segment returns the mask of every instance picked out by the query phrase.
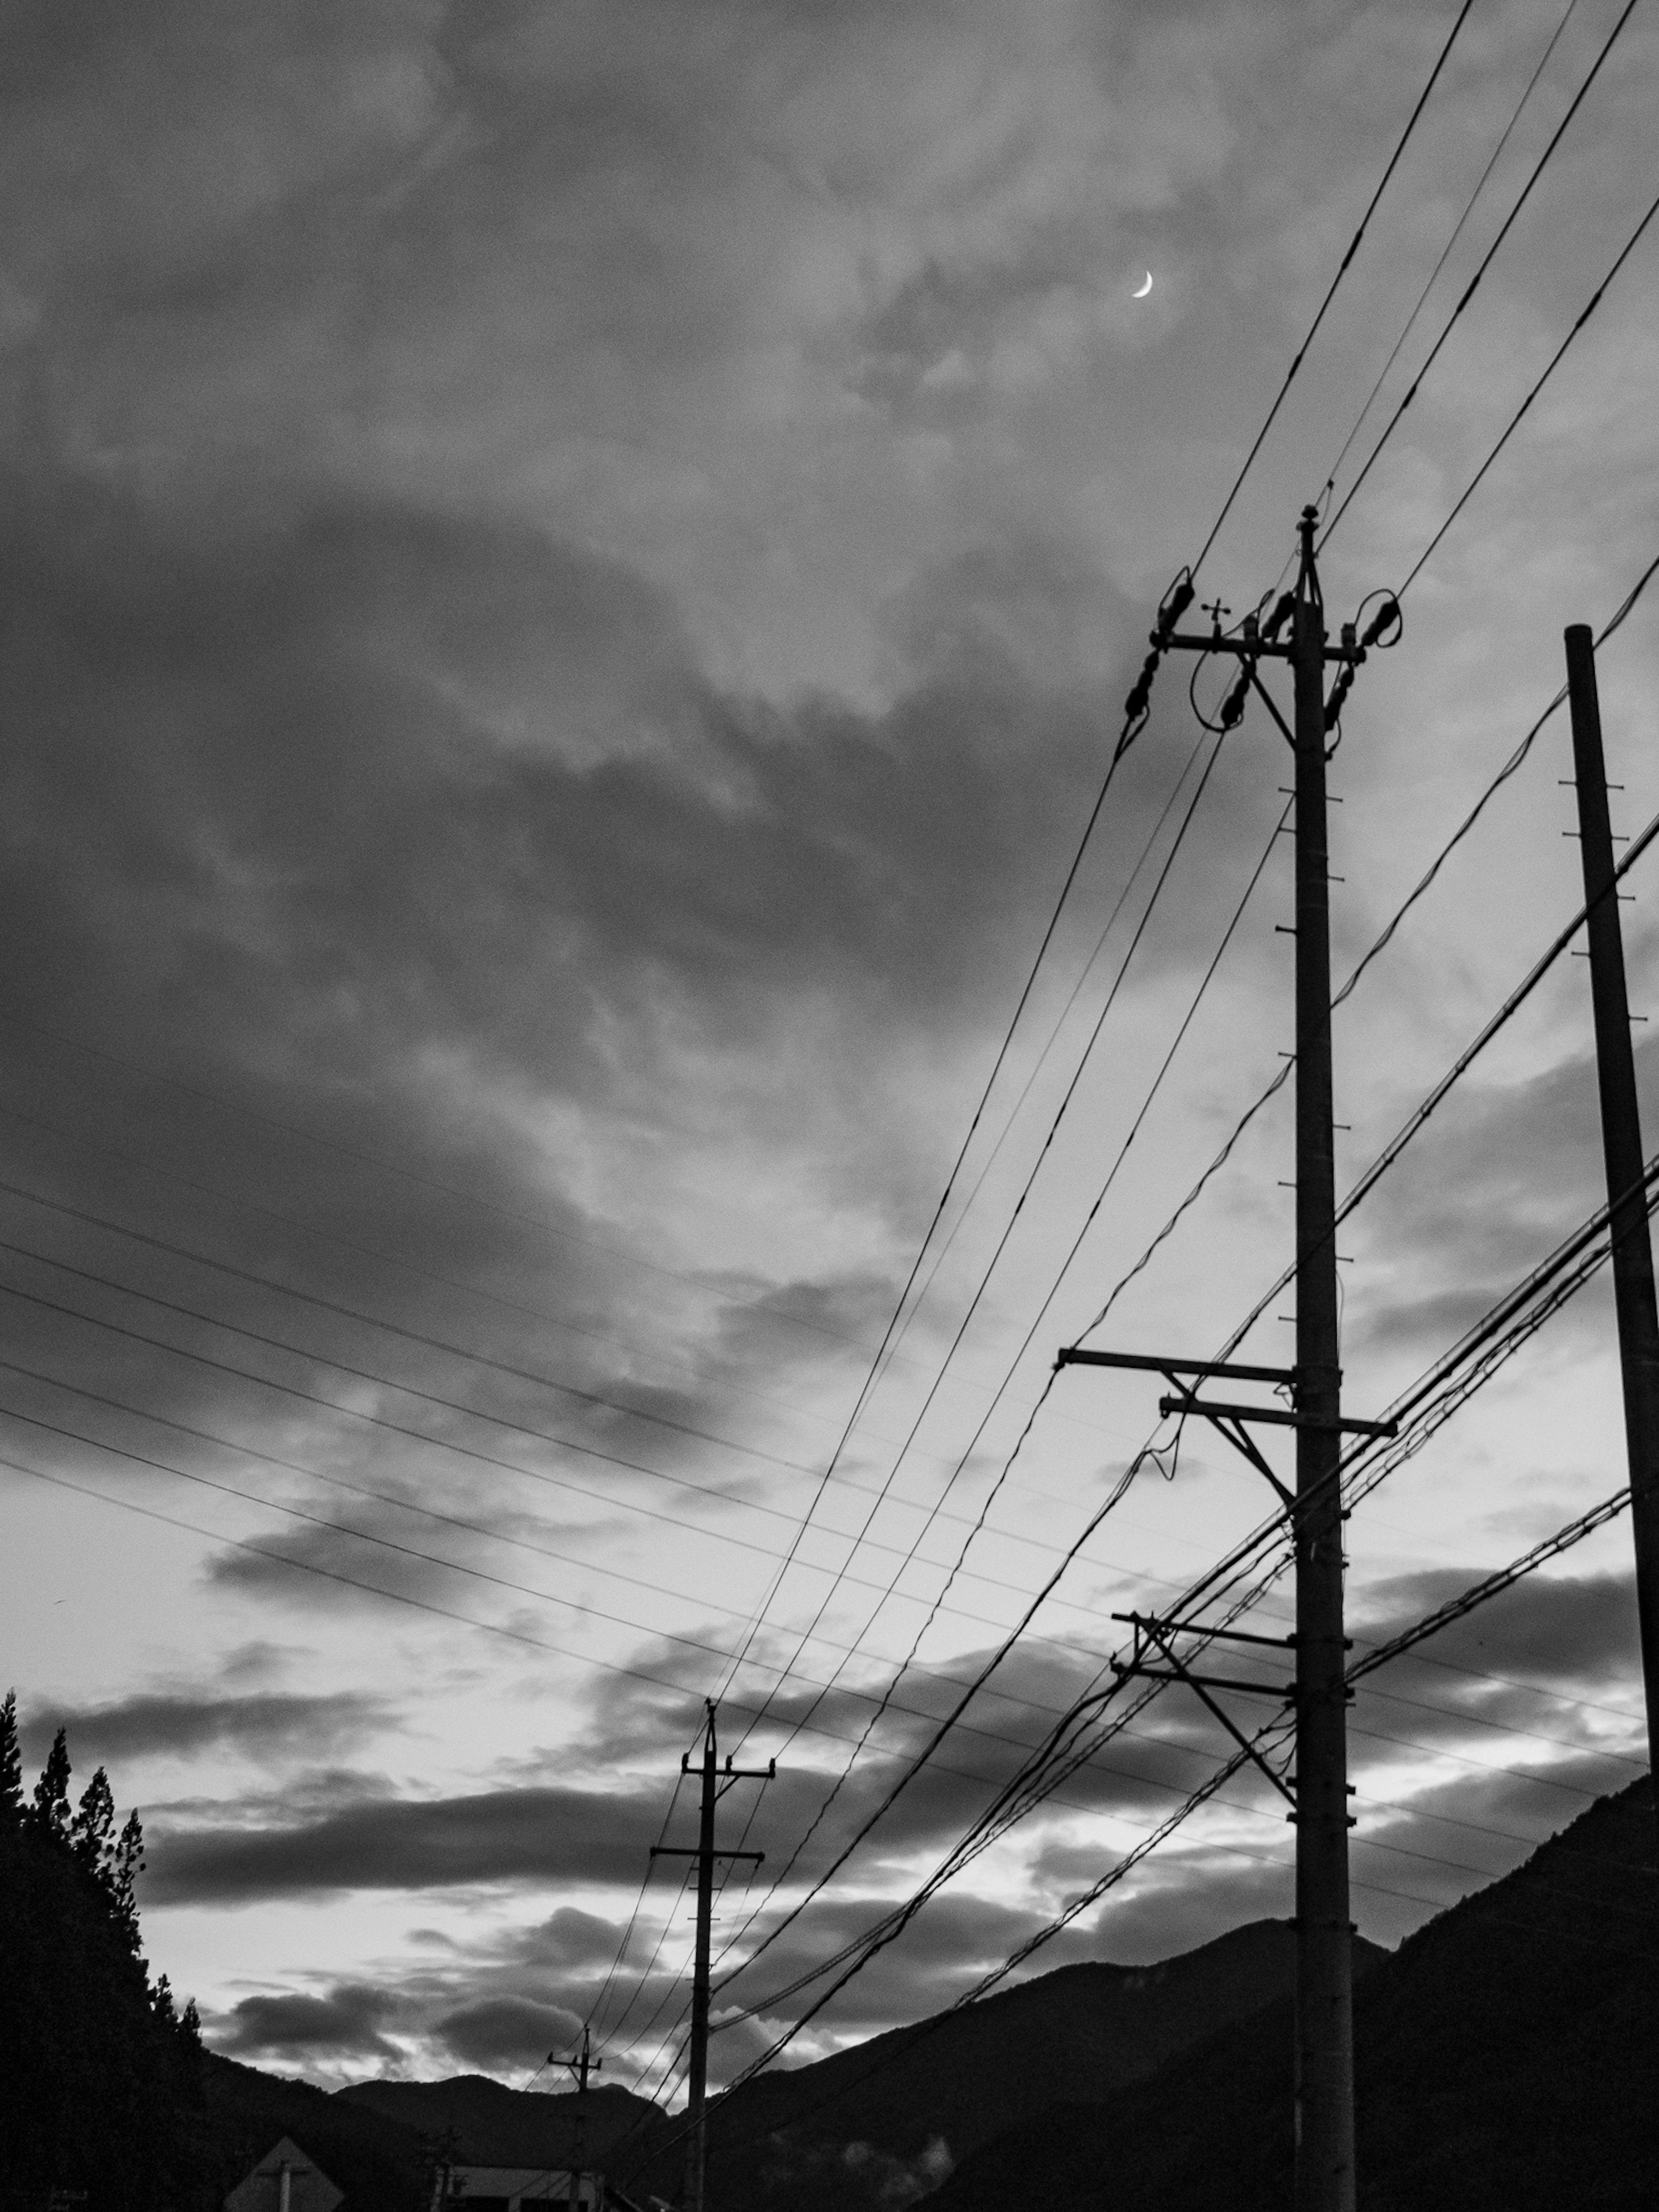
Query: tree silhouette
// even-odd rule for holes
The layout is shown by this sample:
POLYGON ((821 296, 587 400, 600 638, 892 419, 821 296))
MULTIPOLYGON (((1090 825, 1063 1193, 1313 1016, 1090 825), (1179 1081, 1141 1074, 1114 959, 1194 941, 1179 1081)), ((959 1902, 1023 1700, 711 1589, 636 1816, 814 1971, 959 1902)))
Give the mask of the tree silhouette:
POLYGON ((142 1826, 135 1811, 118 1832, 113 1791, 101 1766, 72 1807, 67 1734, 59 1728, 31 1797, 24 1802, 15 1695, 0 1704, 0 2075, 8 2123, 0 2131, 0 2206, 44 2204, 53 2191, 80 2194, 111 2212, 137 2212, 153 2203, 195 2204, 202 2052, 194 2005, 181 2014, 165 1975, 151 1988, 141 1954, 136 1881, 143 1863, 142 1826))
POLYGON ((0 1831, 15 1831, 21 1821, 23 1812, 21 1751, 16 1727, 15 1692, 9 1691, 0 1708, 0 1831))
POLYGON ((72 1770, 68 1754, 65 1729, 60 1727, 33 1792, 31 1820, 37 1834, 51 1843, 68 1845, 72 1821, 69 1797, 69 1784, 72 1770))

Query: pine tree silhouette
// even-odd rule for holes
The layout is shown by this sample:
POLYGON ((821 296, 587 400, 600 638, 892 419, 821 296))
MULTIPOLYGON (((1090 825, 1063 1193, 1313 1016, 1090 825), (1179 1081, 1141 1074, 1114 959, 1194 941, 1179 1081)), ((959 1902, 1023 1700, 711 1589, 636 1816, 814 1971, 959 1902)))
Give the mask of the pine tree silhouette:
POLYGON ((48 1841, 68 1846, 71 1821, 68 1785, 72 1770, 67 1750, 66 1730, 60 1726, 33 1793, 31 1821, 35 1832, 48 1841))
POLYGON ((16 1830, 23 1818, 21 1752, 16 1725, 15 1692, 9 1690, 0 1709, 0 1830, 16 1830))

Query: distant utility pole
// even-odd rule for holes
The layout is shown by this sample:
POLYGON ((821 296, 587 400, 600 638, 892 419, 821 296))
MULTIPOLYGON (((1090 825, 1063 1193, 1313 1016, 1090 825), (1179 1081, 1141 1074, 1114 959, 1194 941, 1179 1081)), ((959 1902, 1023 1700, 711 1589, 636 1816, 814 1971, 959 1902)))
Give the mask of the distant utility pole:
POLYGON ((1175 1394, 1160 1401, 1160 1413, 1204 1417, 1268 1480, 1284 1504, 1295 1539, 1297 1630, 1285 1643, 1295 1649, 1296 1777, 1289 1784, 1259 1755, 1209 1692, 1221 1689, 1285 1696, 1285 1685, 1196 1675, 1179 1656, 1182 1635, 1259 1645, 1277 1640, 1136 1615, 1133 1657, 1120 1671, 1189 1684, 1291 1804, 1297 1831, 1296 2212, 1355 2212, 1355 2179, 1346 1720, 1346 1710, 1340 1466, 1342 1433, 1392 1436, 1395 1425, 1346 1419, 1341 1413, 1336 1266, 1326 774, 1328 741, 1357 668, 1399 617, 1396 603, 1386 598, 1362 641, 1348 623, 1335 647, 1328 642, 1314 553, 1316 510, 1301 514, 1299 576, 1264 622, 1248 615, 1236 634, 1222 634, 1220 603, 1212 606, 1210 634, 1180 635, 1174 626, 1194 594, 1182 581, 1161 613, 1152 655, 1129 708, 1141 712, 1156 659, 1170 648, 1233 656, 1241 666, 1218 714, 1222 731, 1239 722, 1252 689, 1266 704, 1294 754, 1295 841, 1297 1357, 1293 1369, 1076 1350, 1061 1352, 1060 1363, 1137 1368, 1163 1373, 1175 1394), (1205 1377, 1271 1383, 1289 1392, 1289 1407, 1200 1400, 1194 1389, 1205 1377), (1252 1423, 1292 1426, 1296 1433, 1295 1492, 1280 1481, 1247 1431, 1252 1423), (1255 673, 1267 657, 1289 660, 1295 685, 1292 728, 1255 673), (1342 670, 1328 700, 1324 669, 1333 662, 1342 670))
POLYGON ((457 2201, 459 2192, 455 2190, 453 2167, 459 2155, 459 2138, 457 2129, 453 2124, 439 2133, 424 2135, 420 2138, 423 2161, 423 2170, 429 2172, 431 2185, 430 2205, 433 2212, 436 2212, 457 2201))
MULTIPOLYGON (((699 1842, 696 1848, 653 1846, 652 1856, 688 1856, 696 1861, 698 1883, 687 2109, 688 2136, 684 2201, 684 2212, 703 2212, 707 2150, 705 2108, 710 2001, 713 1875, 716 1858, 763 1861, 762 1851, 716 1850, 714 1837, 715 1806, 734 1783, 745 1779, 770 1780, 776 1773, 775 1759, 764 1769, 736 1769, 729 1754, 722 1770, 718 1765, 715 1703, 708 1699, 705 1739, 700 1771, 702 1781, 699 1842)), ((689 1753, 682 1759, 682 1773, 691 1772, 689 1753)))
POLYGON ((561 2059, 550 2052, 548 2063, 559 2065, 572 2074, 577 2083, 579 2100, 574 2142, 576 2175, 576 2199, 580 2202, 582 2177, 586 2170, 588 2143, 588 2087, 590 2073, 602 2069, 603 2059, 591 2055, 591 2023, 584 2023, 580 2050, 574 2056, 561 2059))
POLYGON ((1659 1814, 1659 1333, 1640 1121, 1634 1069, 1591 629, 1579 623, 1565 634, 1617 1320, 1621 1362, 1641 1647, 1646 1699, 1651 1784, 1659 1814))

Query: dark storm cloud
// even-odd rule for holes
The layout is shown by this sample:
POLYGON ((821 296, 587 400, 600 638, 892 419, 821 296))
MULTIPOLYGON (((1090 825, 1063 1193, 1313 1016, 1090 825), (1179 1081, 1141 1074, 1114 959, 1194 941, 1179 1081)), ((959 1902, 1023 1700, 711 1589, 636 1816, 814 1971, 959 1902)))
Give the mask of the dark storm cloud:
MULTIPOLYGON (((933 1746, 938 1727, 993 1656, 987 1650, 957 1655, 947 1674, 909 1670, 900 1682, 821 1692, 795 1679, 779 1686, 763 1718, 753 1701, 724 1699, 721 1749, 732 1747, 739 1716, 755 1727, 744 1751, 750 1764, 781 1743, 778 1778, 768 1786, 755 1818, 756 1840, 768 1848, 799 1838, 824 1805, 836 1775, 869 1737, 797 1868, 803 1878, 813 1875, 882 1807, 909 1762, 933 1746), (893 1692, 886 1711, 870 1727, 883 1686, 893 1692)), ((1044 1739, 1080 1694, 1096 1683, 1101 1662, 1093 1654, 1032 1643, 1012 1651, 872 1830, 860 1860, 867 1865, 945 1846, 1044 1739)), ((1199 1709, 1184 1710, 1164 1700, 1066 1782, 1062 1800, 1073 1809, 1150 1808, 1192 1786, 1194 1753, 1208 1751, 1215 1732, 1199 1709)), ((616 1677, 598 1687, 582 1749, 595 1770, 622 1755, 672 1763, 700 1731, 701 1696, 616 1677)), ((683 1656, 644 1658, 646 1672, 695 1671, 683 1656)))
MULTIPOLYGON (((597 1865, 646 1867, 645 1847, 660 1833, 663 1792, 653 1782, 622 1790, 528 1784, 434 1801, 405 1799, 344 1771, 215 1820, 208 1808, 178 1808, 155 1824, 150 1891, 156 1903, 216 1903, 366 1887, 388 1890, 588 1878, 597 1865)), ((904 1764, 866 1750, 830 1798, 836 1775, 788 1756, 756 1803, 751 1838, 779 1868, 815 1821, 816 1835, 792 1868, 794 1882, 813 1879, 858 1832, 874 1822, 854 1863, 866 1870, 942 1853, 1052 1723, 1047 1703, 1071 1671, 1056 1657, 1016 1654, 1006 1668, 1010 1688, 1043 1698, 1042 1706, 1005 1702, 994 1724, 1011 1741, 954 1734, 890 1807, 887 1802, 904 1764)), ((1212 1733, 1202 1716, 1160 1708, 1070 1779, 1057 1809, 1153 1814, 1188 1788, 1212 1733)), ((664 1693, 641 1690, 637 1699, 613 1698, 582 1747, 582 1764, 595 1775, 615 1771, 622 1760, 649 1768, 653 1747, 668 1772, 697 1715, 693 1699, 664 1705, 664 1693), (654 1747, 640 1733, 654 1717, 661 1735, 654 1747)), ((582 1952, 568 1948, 580 1934, 596 1959, 607 1941, 604 1928, 556 1915, 537 1939, 575 1967, 582 1952)), ((925 1717, 901 1715, 896 1742, 913 1758, 933 1733, 925 1717)), ((849 1751, 870 1705, 848 1700, 841 1757, 849 1751)), ((805 1693, 793 1685, 776 1718, 781 1723, 805 1693)), ((944 1702, 945 1686, 932 1683, 929 1701, 944 1702)))
MULTIPOLYGON (((659 1834, 665 1799, 659 1786, 625 1792, 527 1787, 428 1802, 362 1796, 356 1777, 307 1819, 283 1820, 285 1800, 241 1807, 224 1823, 156 1824, 151 1856, 150 1895, 156 1903, 217 1903, 362 1887, 394 1889, 591 1879, 599 1867, 645 1871, 647 1848, 659 1834)), ((955 1832, 978 1790, 953 1778, 923 1778, 880 1835, 883 1850, 921 1848, 955 1832)), ((763 1808, 754 1833, 775 1844, 802 1831, 823 1802, 829 1778, 797 1772, 763 1808)), ((885 1790, 891 1770, 875 1762, 842 1799, 818 1850, 825 1854, 885 1790)), ((803 1875, 818 1862, 815 1853, 800 1863, 803 1875)))
POLYGON ((608 1920, 572 1906, 562 1906, 530 1930, 515 1931, 512 1940, 513 1954, 526 1965, 542 1968, 551 1966, 568 1972, 609 1964, 618 1950, 617 1929, 608 1920))
MULTIPOLYGON (((1620 1785, 1644 1765, 1633 1585, 1627 1577, 1534 1575, 1362 1681, 1353 1714, 1354 1759, 1364 1763, 1371 1796, 1403 1799, 1397 1816, 1379 1813, 1386 1833, 1395 1817, 1407 1823, 1397 1843, 1482 1866, 1505 1856, 1504 1835, 1535 1836, 1538 1822, 1620 1785), (1440 1838, 1424 1846, 1409 1828, 1419 1814, 1441 1807, 1477 1824, 1473 1838, 1440 1838), (1424 1760, 1453 1765, 1455 1784, 1424 1783, 1424 1760), (1499 1832, 1496 1839, 1478 1834, 1482 1826, 1499 1832)), ((1468 1574, 1437 1570, 1394 1579, 1369 1592, 1358 1625, 1359 1649, 1421 1618, 1470 1585, 1468 1574)))
POLYGON ((392 1711, 388 1699, 352 1691, 312 1696, 268 1692, 238 1696, 158 1692, 134 1696, 106 1706, 50 1708, 27 1714, 26 1743, 32 1748, 63 1726, 77 1766, 149 1755, 185 1756, 210 1748, 229 1749, 258 1760, 302 1754, 308 1758, 350 1747, 385 1723, 392 1711))
POLYGON ((463 1511, 445 1515, 441 1508, 422 1509, 419 1485, 410 1485, 407 1503, 390 1488, 364 1498, 335 1492, 290 1501, 292 1515, 260 1535, 258 1550, 223 1550, 211 1556, 205 1571, 210 1583, 244 1591, 278 1591, 296 1602, 337 1606, 340 1577, 424 1602, 477 1606, 480 1599, 524 1608, 524 1632, 558 1642, 640 1597, 631 1586, 601 1580, 580 1557, 580 1540, 600 1548, 620 1533, 615 1522, 562 1527, 504 1512, 493 1515, 487 1525, 463 1511), (568 1593, 574 1567, 588 1585, 599 1580, 602 1595, 586 1602, 568 1593))
MULTIPOLYGON (((1061 844, 1060 823, 1101 758, 1098 702, 1037 686, 1006 644, 1050 596, 1079 590, 1032 558, 966 579, 954 635, 984 634, 970 679, 925 674, 880 714, 811 700, 789 711, 714 693, 700 676, 667 600, 629 573, 515 524, 368 500, 309 501, 255 485, 249 505, 173 514, 66 483, 21 490, 1 556, 15 609, 3 700, 12 732, 1 923, 23 949, 1 1012, 13 1021, 3 1133, 17 1181, 408 1327, 429 1326, 618 1402, 553 1400, 559 1431, 635 1455, 698 1449, 684 1431, 744 1419, 726 1387, 757 1347, 758 1310, 701 1340, 678 1378, 644 1370, 630 1340, 641 1297, 694 1292, 619 1266, 490 1099, 495 1085, 597 1109, 671 1073, 679 1050, 749 1051, 811 993, 839 1002, 841 1075, 817 1088, 826 1139, 842 1125, 857 1050, 970 1023, 1023 957, 1027 909, 1061 844), (434 1056, 466 1073, 467 1113, 426 1078, 434 1056), (40 1030, 93 1040, 125 1066, 81 1058, 40 1030), (404 1163, 402 1182, 361 1171, 356 1155, 404 1163), (211 1097, 157 1086, 134 1063, 211 1097)), ((331 1395, 329 1355, 548 1428, 547 1389, 421 1351, 15 1198, 4 1208, 14 1240, 283 1338, 271 1371, 331 1395)), ((24 1348, 70 1352, 70 1379, 158 1399, 155 1362, 139 1347, 20 1306, 24 1348)), ((179 1367, 157 1409, 271 1408, 232 1381, 179 1367)), ((869 1161, 877 1191, 902 1215, 915 1200, 902 1144, 869 1161)), ((806 1285, 775 1295, 858 1322, 876 1293, 806 1285)), ((20 1290, 62 1301, 64 1277, 14 1256, 6 1271, 20 1290)), ((795 1333, 794 1358, 843 1356, 822 1322, 795 1333)), ((174 1319, 166 1328, 240 1364, 256 1356, 174 1319)), ((99 1310, 149 1330, 157 1323, 106 1291, 99 1310)), ((933 635, 950 592, 906 619, 933 635)))
MULTIPOLYGON (((1480 1675, 1514 1676, 1567 1689, 1630 1680, 1639 1665, 1633 1577, 1624 1574, 1574 1575, 1534 1573, 1416 1648, 1419 1659, 1470 1669, 1471 1693, 1478 1690, 1480 1675)), ((1462 1594, 1480 1578, 1464 1571, 1433 1568, 1368 1584, 1353 1626, 1364 1642, 1381 1644, 1462 1594)))
MULTIPOLYGON (((1467 1078, 1413 1143, 1407 1163, 1382 1183, 1354 1220, 1386 1268, 1367 1267, 1374 1287, 1348 1303, 1353 1343, 1369 1351, 1440 1350, 1456 1340, 1606 1199, 1593 1059, 1577 1053, 1534 1076, 1501 1085, 1467 1078), (1398 1266, 1386 1264, 1396 1254, 1409 1257, 1398 1266)), ((1659 1044, 1638 1047, 1638 1079, 1645 1091, 1659 1079, 1659 1044)))
POLYGON ((629 574, 511 523, 342 499, 245 523, 194 514, 189 532, 132 509, 102 510, 68 488, 49 522, 30 498, 6 559, 18 638, 6 699, 21 743, 12 762, 13 919, 46 965, 27 973, 34 1006, 64 1014, 114 962, 167 1013, 237 1060, 304 1021, 310 1079, 368 1072, 410 1036, 428 1035, 580 1089, 601 1079, 591 1041, 597 997, 646 1015, 665 984, 722 1032, 753 1032, 787 989, 856 978, 869 1012, 937 1018, 982 979, 1026 879, 1014 856, 1051 839, 1099 739, 1082 712, 1036 702, 1010 679, 914 692, 878 719, 810 701, 790 714, 711 694, 696 676, 666 602, 629 574), (124 937, 123 915, 142 901, 150 928, 140 941, 124 937), (1013 772, 1018 756, 1041 750, 1049 772, 1036 781, 1013 772), (127 741, 107 744, 112 711, 127 741))
POLYGON ((434 2021, 431 2033, 459 2059, 470 2067, 521 2067, 540 2064, 550 2049, 568 2047, 580 2041, 580 2014, 567 2008, 524 1997, 480 1997, 460 2006, 434 2021))
POLYGON ((302 2063, 327 2057, 395 2062, 400 2053, 381 2032, 409 2010, 398 1996, 378 1985, 341 1982, 325 1996, 307 1994, 258 1995, 241 2000, 214 2025, 215 2046, 228 2055, 274 2057, 302 2063))
MULTIPOLYGON (((949 2002, 987 1968, 996 1966, 1045 1920, 1044 1913, 947 1890, 927 1904, 895 1942, 877 1954, 843 1994, 830 2001, 820 2018, 841 2029, 882 2024, 899 2014, 917 2018, 949 2002)), ((774 1996, 830 1953, 865 1935, 884 1917, 886 1899, 824 1896, 811 1909, 816 1931, 793 1929, 761 1958, 752 1970, 736 1976, 717 1991, 714 2007, 732 2021, 725 2036, 728 2044, 741 2033, 735 2016, 738 2008, 757 2008, 764 2018, 794 2019, 828 1984, 777 2001, 774 1996)))
POLYGON ((332 1808, 284 1826, 279 1801, 271 1801, 260 1824, 156 1827, 149 1855, 149 1898, 155 1904, 229 1905, 255 1898, 317 1894, 354 1888, 394 1890, 590 1878, 596 1864, 614 1863, 618 1853, 641 1867, 662 1821, 659 1795, 544 1788, 482 1793, 433 1801, 354 1797, 343 1789, 332 1808))

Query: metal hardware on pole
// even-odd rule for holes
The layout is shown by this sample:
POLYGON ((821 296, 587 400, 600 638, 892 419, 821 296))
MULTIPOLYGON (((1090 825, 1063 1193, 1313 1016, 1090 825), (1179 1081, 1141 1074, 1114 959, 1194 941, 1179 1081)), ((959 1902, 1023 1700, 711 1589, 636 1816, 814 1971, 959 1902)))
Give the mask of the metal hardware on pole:
MULTIPOLYGON (((708 1699, 706 1729, 700 1771, 702 1783, 698 1844, 695 1848, 653 1846, 651 1856, 688 1856, 696 1859, 698 1877, 688 2081, 686 2167, 684 2193, 684 2212, 703 2212, 707 2161, 706 2103, 711 1980, 711 1946, 714 1863, 718 1858, 763 1861, 763 1852, 741 1850, 716 1850, 714 1837, 715 1808, 720 1799, 737 1780, 773 1778, 776 1771, 775 1759, 764 1769, 738 1769, 729 1754, 722 1769, 718 1763, 715 1702, 708 1699)), ((688 1754, 682 1759, 682 1772, 692 1771, 688 1754)))
POLYGON ((1577 623, 1565 634, 1601 1120, 1630 1480, 1640 1641, 1646 1698, 1650 1776, 1659 1778, 1659 1329, 1639 1118, 1591 629, 1577 623))

